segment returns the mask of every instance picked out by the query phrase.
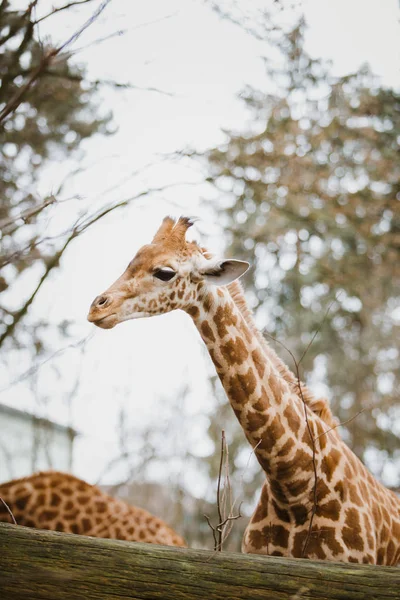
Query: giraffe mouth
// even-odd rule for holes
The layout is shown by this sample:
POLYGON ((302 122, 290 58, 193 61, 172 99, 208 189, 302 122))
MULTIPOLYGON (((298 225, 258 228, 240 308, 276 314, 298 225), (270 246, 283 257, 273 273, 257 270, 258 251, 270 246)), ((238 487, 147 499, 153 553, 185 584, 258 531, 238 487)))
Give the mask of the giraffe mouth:
POLYGON ((118 319, 116 313, 111 314, 103 317, 99 319, 93 320, 92 321, 93 324, 101 328, 106 329, 110 329, 114 327, 118 323, 118 319))

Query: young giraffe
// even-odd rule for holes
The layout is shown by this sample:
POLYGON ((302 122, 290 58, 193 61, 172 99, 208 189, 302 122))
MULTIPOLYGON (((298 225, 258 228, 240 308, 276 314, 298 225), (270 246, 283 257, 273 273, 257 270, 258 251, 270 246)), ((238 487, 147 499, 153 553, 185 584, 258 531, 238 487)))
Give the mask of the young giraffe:
POLYGON ((140 508, 132 506, 121 500, 112 497, 102 492, 99 488, 69 474, 55 471, 37 472, 30 476, 0 484, 0 521, 12 523, 13 521, 4 503, 9 507, 18 525, 90 536, 176 546, 185 546, 183 539, 160 519, 140 508))
POLYGON ((184 240, 191 221, 181 217, 177 222, 167 216, 151 243, 141 248, 119 279, 93 301, 87 318, 101 328, 108 329, 125 320, 162 314, 177 309, 183 310, 191 317, 207 347, 233 409, 266 476, 259 503, 244 536, 243 547, 244 552, 392 565, 400 561, 400 499, 378 482, 339 437, 335 429, 330 431, 326 422, 303 401, 280 372, 277 364, 268 354, 254 330, 247 323, 226 286, 242 275, 249 266, 244 261, 207 259, 198 244, 184 240))

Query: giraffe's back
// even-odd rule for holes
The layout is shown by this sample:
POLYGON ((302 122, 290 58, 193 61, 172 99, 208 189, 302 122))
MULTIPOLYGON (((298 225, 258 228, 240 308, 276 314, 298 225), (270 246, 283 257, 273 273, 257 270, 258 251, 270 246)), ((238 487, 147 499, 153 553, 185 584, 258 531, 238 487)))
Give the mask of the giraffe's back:
POLYGON ((0 484, 0 497, 4 502, 0 502, 0 521, 13 522, 5 503, 11 511, 17 523, 24 526, 99 537, 177 546, 185 546, 183 539, 162 520, 144 510, 112 497, 102 492, 99 488, 69 474, 54 471, 38 472, 28 477, 0 484))

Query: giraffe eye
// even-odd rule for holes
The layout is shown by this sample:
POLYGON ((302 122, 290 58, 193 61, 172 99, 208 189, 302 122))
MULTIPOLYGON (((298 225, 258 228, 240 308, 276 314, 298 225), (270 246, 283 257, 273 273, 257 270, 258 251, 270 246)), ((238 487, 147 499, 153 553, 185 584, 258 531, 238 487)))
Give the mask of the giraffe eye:
POLYGON ((176 272, 172 269, 168 267, 163 268, 159 269, 153 273, 154 276, 162 281, 170 281, 176 274, 176 272))

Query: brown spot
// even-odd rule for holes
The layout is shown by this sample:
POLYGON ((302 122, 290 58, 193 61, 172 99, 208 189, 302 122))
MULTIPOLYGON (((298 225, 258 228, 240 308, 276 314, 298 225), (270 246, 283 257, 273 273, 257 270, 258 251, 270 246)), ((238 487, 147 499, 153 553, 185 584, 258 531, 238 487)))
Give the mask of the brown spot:
POLYGON ((220 350, 222 355, 228 364, 242 364, 247 358, 249 354, 244 343, 241 338, 236 338, 233 340, 229 340, 224 344, 221 345, 220 350))
POLYGON ((292 497, 296 497, 300 495, 305 493, 308 489, 310 484, 308 476, 306 479, 302 479, 288 482, 287 484, 288 494, 292 497))
POLYGON ((269 544, 275 545, 287 548, 289 536, 289 532, 281 525, 269 525, 264 527, 261 531, 257 530, 251 530, 249 533, 249 543, 256 549, 267 548, 269 544))
POLYGON ((79 534, 80 532, 79 526, 75 523, 72 523, 70 526, 70 530, 72 533, 79 534))
POLYGON ((253 407, 256 411, 261 412, 266 409, 265 396, 265 390, 263 390, 262 393, 261 397, 254 405, 253 403, 253 407))
POLYGON ((82 518, 81 522, 82 526, 82 533, 87 533, 91 528, 91 521, 87 518, 82 518))
POLYGON ((395 546, 392 540, 390 540, 387 547, 386 558, 386 564, 390 565, 393 564, 393 560, 395 556, 395 546))
POLYGON ((65 513, 64 516, 65 519, 70 521, 75 520, 79 513, 79 511, 80 510, 76 509, 68 513, 65 513))
POLYGON ((56 507, 60 505, 61 501, 61 497, 57 494, 53 492, 51 495, 50 505, 54 507, 56 507))
POLYGON ((364 550, 364 542, 361 536, 361 529, 359 515, 356 509, 352 508, 348 508, 346 511, 345 521, 346 525, 342 529, 342 536, 343 540, 347 547, 352 549, 359 550, 364 550))
MULTIPOLYGON (((278 415, 276 415, 271 422, 267 430, 264 434, 262 439, 258 447, 260 450, 264 450, 269 453, 275 445, 277 441, 285 434, 285 430, 281 423, 280 419, 278 415)), ((278 467, 279 470, 279 464, 278 467)))
POLYGON ((325 448, 327 444, 327 436, 325 432, 327 428, 324 427, 321 422, 317 420, 316 422, 317 432, 318 442, 321 450, 325 449, 325 448))
POLYGON ((187 311, 189 315, 193 317, 193 318, 197 318, 199 316, 200 312, 197 306, 191 306, 187 311))
POLYGON ((290 513, 293 515, 296 525, 302 525, 307 521, 308 517, 308 512, 307 508, 303 505, 295 505, 290 509, 290 513))
POLYGON ((58 531, 63 532, 65 529, 64 523, 61 521, 57 521, 55 525, 55 530, 58 531))
POLYGON ((264 485, 262 489, 261 496, 255 512, 251 518, 251 522, 258 522, 262 520, 268 516, 269 495, 268 490, 268 486, 264 485))
POLYGON ((203 300, 203 307, 206 313, 209 313, 210 310, 212 305, 212 301, 210 297, 211 296, 205 296, 203 300))
POLYGON ((70 510, 72 509, 74 505, 72 501, 70 499, 65 505, 65 510, 70 510))
POLYGON ((43 510, 39 515, 38 519, 41 524, 45 521, 50 521, 56 518, 58 514, 58 512, 53 510, 43 510))
POLYGON ((216 354, 214 350, 215 349, 209 348, 209 353, 214 365, 218 371, 222 371, 223 369, 223 367, 219 360, 216 358, 216 354))
POLYGON ((280 507, 278 503, 274 500, 272 502, 277 518, 282 521, 288 523, 292 520, 291 519, 289 511, 285 508, 280 507))
POLYGON ((311 450, 313 450, 313 447, 312 430, 311 428, 311 432, 307 426, 306 426, 301 440, 303 444, 307 445, 310 449, 311 450))
POLYGON ((289 438, 282 447, 277 454, 277 457, 284 457, 290 453, 293 448, 295 444, 294 440, 291 438, 289 438))
POLYGON ((333 527, 328 527, 324 525, 321 529, 317 526, 313 527, 311 534, 310 536, 307 529, 295 534, 292 555, 296 558, 301 558, 303 555, 303 549, 307 539, 307 543, 305 557, 313 555, 322 560, 328 557, 322 547, 322 543, 328 547, 333 558, 343 552, 344 549, 340 543, 336 538, 336 529, 333 527))
POLYGON ((61 493, 67 496, 71 496, 73 494, 73 490, 72 489, 67 487, 63 487, 62 489, 61 487, 61 493))
POLYGON ((323 458, 321 466, 323 472, 326 476, 329 483, 330 482, 336 469, 340 462, 341 454, 336 448, 332 448, 329 454, 323 458))
POLYGON ((214 334, 208 322, 207 321, 203 321, 201 325, 201 332, 204 338, 214 342, 216 341, 214 334))
POLYGON ((78 503, 82 505, 84 505, 88 503, 90 499, 89 496, 85 495, 79 495, 77 498, 78 503))
POLYGON ((30 495, 28 494, 25 495, 20 497, 16 499, 15 504, 15 506, 17 509, 24 510, 30 498, 30 495))
POLYGON ((36 523, 32 520, 28 519, 24 521, 24 525, 27 527, 36 528, 36 523))
POLYGON ((62 483, 62 479, 58 478, 53 478, 55 479, 50 480, 49 484, 51 488, 53 488, 57 487, 62 483))
POLYGON ((257 349, 253 350, 251 355, 255 366, 259 376, 261 378, 263 377, 265 370, 265 359, 260 349, 256 348, 257 349))
POLYGON ((341 507, 340 503, 336 500, 331 500, 324 504, 318 504, 317 506, 316 515, 324 517, 330 519, 333 521, 338 521, 339 519, 341 507))
POLYGON ((40 506, 44 504, 46 499, 46 495, 45 493, 41 493, 37 496, 36 501, 35 505, 40 506))
POLYGON ((272 544, 287 548, 288 544, 289 536, 289 532, 284 526, 280 525, 272 525, 266 527, 263 531, 267 530, 266 533, 269 537, 269 539, 272 544))
POLYGON ((229 387, 229 396, 232 400, 238 404, 245 404, 248 400, 251 395, 255 391, 256 385, 256 379, 253 372, 251 368, 249 368, 246 374, 236 374, 230 378, 229 387))
POLYGON ((284 391, 283 383, 277 376, 273 375, 269 378, 267 384, 271 390, 274 399, 276 403, 280 404, 282 398, 285 390, 284 391))
POLYGON ((275 552, 274 550, 271 554, 271 556, 279 556, 281 557, 285 555, 280 551, 275 550, 275 552))
POLYGON ((359 563, 359 559, 350 555, 348 558, 348 562, 353 563, 359 563))
POLYGON ((172 291, 170 295, 170 300, 173 301, 175 297, 175 291, 172 291))
POLYGON ((363 502, 360 497, 357 491, 357 489, 355 485, 350 483, 348 486, 349 496, 350 500, 355 504, 361 506, 363 505, 363 502))
POLYGON ((232 311, 228 305, 218 306, 214 316, 214 321, 216 325, 218 334, 221 339, 228 333, 228 327, 237 325, 237 318, 232 312, 232 311))
POLYGON ((384 562, 385 556, 385 549, 383 548, 379 548, 377 554, 377 564, 379 565, 383 565, 385 561, 384 562))
POLYGON ((339 481, 335 484, 334 489, 337 493, 341 502, 344 502, 346 496, 345 491, 345 489, 342 481, 339 481))
POLYGON ((368 515, 364 513, 363 515, 365 532, 366 532, 366 536, 367 542, 370 548, 373 549, 374 547, 374 538, 372 534, 373 530, 373 528, 370 520, 369 519, 368 515))
POLYGON ((288 424, 288 425, 295 435, 297 435, 300 428, 301 423, 300 419, 298 415, 293 408, 289 405, 285 408, 284 413, 283 413, 287 420, 288 424))
POLYGON ((177 295, 179 299, 182 299, 184 295, 184 291, 183 289, 179 289, 177 292, 177 295))
POLYGON ((248 429, 251 433, 256 431, 266 424, 266 416, 257 412, 252 411, 248 410, 247 417, 248 429))
POLYGON ((309 471, 313 470, 312 457, 300 448, 296 452, 295 456, 291 459, 285 461, 283 460, 278 463, 276 469, 276 476, 280 479, 289 479, 289 480, 293 478, 297 469, 300 469, 300 471, 309 471))
POLYGON ((107 506, 105 502, 103 501, 96 501, 96 508, 99 513, 103 513, 106 512, 107 508, 107 506))
MULTIPOLYGON (((270 485, 273 496, 280 502, 283 503, 287 501, 287 496, 280 482, 275 479, 272 479, 270 485)), ((269 467, 268 463, 264 466, 264 470, 267 472, 268 467, 269 467)))
POLYGON ((145 533, 142 529, 139 534, 139 539, 143 540, 144 538, 145 540, 145 533))
POLYGON ((320 502, 329 495, 331 490, 321 478, 317 478, 317 502, 320 502))

